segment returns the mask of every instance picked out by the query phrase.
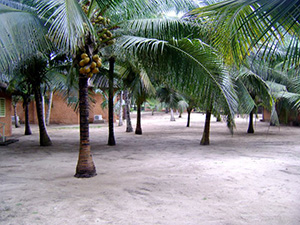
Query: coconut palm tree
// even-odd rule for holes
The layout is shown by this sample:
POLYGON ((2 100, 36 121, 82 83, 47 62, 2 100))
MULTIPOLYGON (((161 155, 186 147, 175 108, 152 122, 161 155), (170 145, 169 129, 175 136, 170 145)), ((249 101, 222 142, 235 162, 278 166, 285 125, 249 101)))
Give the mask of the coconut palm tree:
POLYGON ((124 91, 124 95, 125 107, 125 111, 126 127, 126 132, 133 132, 133 128, 131 123, 130 110, 130 100, 128 88, 127 87, 124 91))
POLYGON ((150 78, 144 69, 138 62, 134 62, 134 61, 129 60, 122 63, 122 69, 120 70, 124 85, 128 87, 128 88, 131 92, 137 106, 137 121, 136 125, 135 134, 142 135, 141 118, 141 106, 146 100, 148 98, 154 95, 155 93, 155 89, 150 79, 150 78))
POLYGON ((160 101, 165 103, 167 107, 169 107, 171 112, 171 116, 170 121, 175 121, 174 113, 174 109, 177 109, 179 103, 183 98, 181 94, 175 90, 167 86, 163 86, 165 87, 160 87, 156 90, 157 96, 160 100, 160 101))
POLYGON ((46 76, 47 60, 45 56, 41 54, 39 54, 34 57, 28 59, 19 64, 17 68, 15 68, 15 73, 19 74, 23 77, 21 83, 25 83, 25 86, 30 86, 35 98, 38 121, 40 137, 40 146, 47 146, 52 145, 52 143, 46 129, 43 112, 42 105, 42 97, 41 88, 42 84, 48 82, 48 77, 46 76))

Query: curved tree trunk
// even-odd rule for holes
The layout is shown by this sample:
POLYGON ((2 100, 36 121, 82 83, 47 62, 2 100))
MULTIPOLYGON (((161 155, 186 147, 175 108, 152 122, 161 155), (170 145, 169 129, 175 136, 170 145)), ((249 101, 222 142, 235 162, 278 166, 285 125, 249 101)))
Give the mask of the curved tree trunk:
POLYGON ((187 120, 187 127, 190 127, 190 118, 192 110, 192 108, 187 108, 188 117, 187 120))
POLYGON ((32 134, 29 122, 29 102, 26 100, 22 100, 24 101, 23 105, 25 112, 25 133, 23 134, 27 135, 31 135, 32 134))
POLYGON ((141 120, 141 105, 139 102, 137 105, 137 120, 135 134, 142 135, 141 120))
POLYGON ((78 178, 87 178, 92 177, 97 175, 96 173, 96 169, 93 161, 91 152, 90 148, 89 135, 89 116, 88 93, 88 79, 84 75, 80 75, 79 78, 79 99, 80 121, 80 144, 79 155, 76 169, 76 173, 74 176, 78 178))
POLYGON ((114 67, 115 59, 116 58, 113 57, 109 58, 109 101, 109 130, 108 145, 112 146, 116 144, 114 134, 114 111, 113 107, 114 102, 113 101, 114 83, 114 67))
POLYGON ((206 112, 206 116, 204 130, 203 135, 201 140, 200 145, 209 145, 209 141, 210 129, 210 124, 211 114, 211 110, 207 110, 206 112))
POLYGON ((16 104, 13 104, 14 114, 15 124, 15 128, 19 128, 20 126, 17 114, 16 104))
POLYGON ((126 132, 133 132, 133 128, 131 123, 130 110, 130 101, 129 96, 127 88, 124 92, 125 105, 125 109, 126 125, 126 132))
POLYGON ((170 121, 176 121, 174 115, 174 111, 171 107, 170 109, 171 115, 170 121))
POLYGON ((249 117, 249 124, 248 128, 247 133, 254 133, 253 121, 254 109, 250 112, 249 117))
POLYGON ((37 115, 39 128, 40 138, 40 145, 43 146, 48 146, 52 145, 52 143, 49 136, 48 136, 46 128, 44 121, 43 111, 42 102, 42 95, 40 89, 40 87, 36 87, 34 90, 34 92, 36 104, 37 115))
POLYGON ((119 117, 119 121, 118 126, 123 126, 123 107, 122 109, 123 105, 122 107, 123 103, 123 98, 122 100, 123 96, 123 91, 120 91, 120 104, 119 117))
POLYGON ((46 119, 46 125, 49 126, 50 122, 50 118, 52 105, 53 95, 53 91, 50 91, 49 99, 48 110, 47 108, 46 119))

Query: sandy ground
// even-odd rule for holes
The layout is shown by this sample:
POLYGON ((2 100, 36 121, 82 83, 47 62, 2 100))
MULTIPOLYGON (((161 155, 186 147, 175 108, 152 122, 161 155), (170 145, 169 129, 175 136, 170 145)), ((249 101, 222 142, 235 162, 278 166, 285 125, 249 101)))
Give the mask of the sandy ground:
POLYGON ((186 128, 186 115, 172 123, 168 114, 161 114, 153 116, 144 113, 142 122, 143 132, 142 136, 124 132, 126 127, 114 127, 117 145, 112 147, 107 146, 107 125, 91 125, 90 133, 93 156, 98 175, 89 179, 78 179, 73 177, 77 161, 79 132, 73 127, 51 125, 48 130, 54 145, 50 147, 39 147, 37 126, 32 126, 33 136, 23 136, 24 128, 13 130, 14 136, 20 141, 0 149, 0 225, 10 225, 56 224, 77 225, 111 224, 124 225, 155 224, 180 225, 184 224, 199 225, 232 225, 248 224, 263 225, 296 225, 300 223, 300 127, 269 127, 267 123, 257 121, 254 135, 246 135, 247 119, 237 119, 234 137, 230 135, 225 122, 218 123, 213 120, 211 126, 211 146, 199 146, 205 116, 196 113, 192 115, 191 128, 186 128))

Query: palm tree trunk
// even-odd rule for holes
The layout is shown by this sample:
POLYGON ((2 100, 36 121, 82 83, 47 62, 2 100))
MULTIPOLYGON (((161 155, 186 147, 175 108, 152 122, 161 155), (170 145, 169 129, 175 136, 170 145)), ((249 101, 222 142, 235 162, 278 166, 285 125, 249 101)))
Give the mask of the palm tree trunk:
POLYGON ((42 102, 42 112, 44 124, 46 124, 45 115, 45 97, 42 93, 41 97, 42 99, 41 104, 42 102))
POLYGON ((114 57, 110 57, 109 60, 109 101, 109 130, 108 145, 112 146, 116 144, 114 134, 114 111, 113 107, 114 103, 113 101, 114 83, 114 67, 115 59, 114 57))
POLYGON ((171 116, 170 121, 175 121, 174 112, 175 111, 171 108, 170 107, 171 116))
POLYGON ((123 91, 120 91, 120 103, 119 118, 119 122, 118 126, 123 126, 123 107, 122 109, 123 101, 122 102, 123 95, 123 91))
POLYGON ((31 135, 32 134, 29 122, 29 103, 28 101, 23 99, 24 102, 23 105, 25 112, 25 133, 23 134, 27 135, 31 135))
POLYGON ((248 128, 247 133, 254 133, 253 121, 254 109, 250 112, 249 117, 249 124, 248 128))
POLYGON ((50 118, 52 105, 53 95, 53 91, 50 91, 49 99, 48 110, 47 108, 46 119, 46 125, 49 126, 50 122, 50 118))
POLYGON ((141 105, 139 102, 137 105, 137 122, 136 127, 135 134, 142 135, 141 120, 141 105))
POLYGON ((190 127, 190 119, 192 108, 187 108, 188 117, 187 120, 187 127, 190 127))
POLYGON ((43 146, 48 146, 52 145, 52 143, 49 136, 48 136, 44 120, 42 102, 42 95, 40 89, 40 87, 35 87, 34 90, 36 105, 37 115, 39 127, 40 139, 40 145, 43 146))
POLYGON ((89 120, 88 85, 88 80, 86 76, 84 75, 80 75, 79 78, 79 99, 80 121, 80 144, 79 155, 76 169, 76 173, 74 176, 78 178, 87 178, 92 177, 97 175, 90 148, 89 135, 89 120))
POLYGON ((133 128, 131 123, 130 110, 130 101, 129 96, 127 88, 124 92, 125 105, 125 109, 126 125, 126 132, 133 132, 133 128))
POLYGON ((17 114, 16 104, 13 104, 14 114, 15 124, 15 128, 19 128, 20 126, 17 114))
POLYGON ((210 129, 210 124, 211 114, 211 110, 207 110, 206 113, 205 125, 203 135, 201 140, 200 145, 209 145, 209 141, 210 129))

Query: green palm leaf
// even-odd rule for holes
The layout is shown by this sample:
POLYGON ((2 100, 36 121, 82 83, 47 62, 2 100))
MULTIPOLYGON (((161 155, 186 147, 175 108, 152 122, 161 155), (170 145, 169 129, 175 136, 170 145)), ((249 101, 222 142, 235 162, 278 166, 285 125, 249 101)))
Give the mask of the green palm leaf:
POLYGON ((51 14, 48 18, 47 23, 50 23, 50 27, 48 31, 48 34, 50 38, 58 48, 72 54, 76 53, 76 47, 80 47, 84 46, 85 42, 84 36, 88 32, 94 33, 93 27, 90 22, 86 15, 79 4, 77 0, 38 0, 37 8, 38 12, 41 17, 47 17, 48 13, 51 12, 51 14))
POLYGON ((0 36, 0 68, 1 74, 12 70, 19 61, 25 59, 34 55, 38 51, 46 51, 50 48, 45 38, 45 31, 43 26, 40 21, 35 14, 29 12, 17 10, 4 5, 0 4, 0 21, 1 19, 0 27, 1 31, 0 36))

